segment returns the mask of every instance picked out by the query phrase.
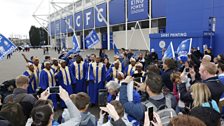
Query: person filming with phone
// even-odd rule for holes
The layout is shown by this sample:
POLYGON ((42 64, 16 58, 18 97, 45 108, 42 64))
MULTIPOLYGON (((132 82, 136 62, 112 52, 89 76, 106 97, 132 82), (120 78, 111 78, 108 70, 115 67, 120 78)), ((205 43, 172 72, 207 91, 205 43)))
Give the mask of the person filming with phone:
MULTIPOLYGON (((67 107, 70 117, 70 119, 59 125, 57 126, 79 126, 79 125, 81 121, 81 115, 79 111, 76 106, 75 106, 70 98, 68 93, 66 90, 61 87, 54 87, 53 89, 49 88, 46 89, 42 95, 42 97, 45 97, 45 101, 50 94, 55 94, 55 93, 59 94, 60 98, 64 101, 67 107)), ((52 122, 54 114, 53 109, 50 105, 43 105, 36 107, 32 110, 31 114, 33 121, 31 125, 32 126, 52 126, 52 122)))
MULTIPOLYGON (((139 91, 146 92, 149 96, 149 97, 145 102, 139 103, 130 102, 128 101, 127 92, 127 86, 133 79, 132 77, 128 76, 126 78, 124 82, 122 84, 121 82, 120 93, 120 101, 122 104, 124 108, 126 113, 130 115, 136 119, 140 122, 143 123, 145 110, 146 112, 148 107, 153 107, 153 111, 158 111, 162 110, 166 108, 165 106, 166 106, 171 109, 176 107, 176 103, 175 98, 168 97, 163 94, 162 91, 162 80, 161 76, 154 73, 147 73, 145 82, 138 85, 138 87, 137 87, 139 91)), ((173 110, 169 112, 172 112, 174 116, 175 115, 175 111, 173 110)))

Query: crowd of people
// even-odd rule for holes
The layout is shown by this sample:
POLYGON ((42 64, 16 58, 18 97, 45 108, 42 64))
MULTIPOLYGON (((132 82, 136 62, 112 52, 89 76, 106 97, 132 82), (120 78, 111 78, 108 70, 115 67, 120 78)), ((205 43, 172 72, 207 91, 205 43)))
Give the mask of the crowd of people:
POLYGON ((99 55, 93 54, 83 58, 79 53, 67 55, 66 52, 62 52, 58 58, 54 58, 50 56, 45 56, 44 62, 40 63, 39 58, 34 56, 29 59, 23 54, 22 55, 26 62, 27 70, 15 79, 15 86, 7 89, 11 89, 6 93, 1 95, 0 126, 59 126, 119 126, 136 126, 140 125, 149 126, 149 125, 160 126, 166 125, 173 126, 221 126, 224 112, 224 55, 213 56, 210 50, 205 50, 203 54, 199 50, 192 48, 191 53, 186 57, 178 60, 166 58, 160 61, 156 52, 153 48, 150 52, 136 54, 129 50, 121 49, 119 55, 115 55, 111 63, 104 49, 100 51, 99 55), (94 115, 89 112, 89 107, 101 105, 106 100, 105 106, 100 106, 100 110, 99 119, 94 115), (106 91, 106 99, 102 99, 99 92, 101 89, 106 91), (54 115, 58 109, 63 111, 59 118, 55 119, 54 115), (53 93, 49 90, 58 88, 59 91, 53 93))

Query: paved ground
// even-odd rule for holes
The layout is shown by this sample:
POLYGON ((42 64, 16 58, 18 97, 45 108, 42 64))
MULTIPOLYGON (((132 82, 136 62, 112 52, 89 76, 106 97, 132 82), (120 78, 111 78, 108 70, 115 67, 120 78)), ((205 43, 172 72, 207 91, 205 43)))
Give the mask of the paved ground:
MULTIPOLYGON (((42 49, 31 49, 31 51, 30 52, 16 52, 12 55, 11 59, 6 59, 6 58, 1 61, 0 62, 0 84, 5 81, 8 80, 13 79, 17 76, 21 74, 26 70, 25 61, 22 56, 22 53, 24 53, 27 57, 28 58, 32 57, 30 56, 35 56, 39 57, 40 61, 42 62, 44 58, 43 51, 42 49)), ((98 55, 99 54, 99 50, 88 50, 81 52, 81 54, 84 57, 89 54, 90 54, 94 53, 98 55)), ((53 57, 56 58, 58 57, 57 51, 56 53, 54 50, 49 50, 49 54, 47 54, 53 57)), ((111 60, 112 60, 113 55, 113 51, 107 51, 107 53, 111 60)))
MULTIPOLYGON (((27 57, 28 58, 32 57, 30 56, 35 56, 39 57, 40 61, 42 62, 44 58, 43 51, 42 49, 31 49, 30 52, 15 52, 12 56, 11 59, 7 59, 5 58, 1 61, 0 62, 0 84, 7 80, 10 80, 16 78, 16 76, 17 76, 23 73, 26 69, 26 63, 22 56, 22 53, 24 53, 27 57)), ((81 54, 84 58, 87 55, 94 53, 98 55, 99 55, 99 50, 88 50, 81 52, 81 54)), ((97 106, 94 106, 89 108, 92 114, 96 115, 96 117, 99 117, 99 109, 97 106)), ((50 55, 52 57, 57 58, 58 56, 57 52, 56 52, 52 49, 53 50, 49 50, 49 54, 46 55, 50 55)), ((113 51, 108 51, 106 52, 111 60, 112 60, 113 54, 114 56, 113 51)))

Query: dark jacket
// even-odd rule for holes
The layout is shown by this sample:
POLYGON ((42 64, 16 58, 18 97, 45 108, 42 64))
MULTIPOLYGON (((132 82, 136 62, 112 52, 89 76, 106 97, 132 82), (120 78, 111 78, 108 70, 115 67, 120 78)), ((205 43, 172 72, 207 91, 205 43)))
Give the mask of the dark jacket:
POLYGON ((163 84, 172 92, 173 88, 173 84, 170 78, 170 76, 173 72, 175 70, 171 69, 166 70, 164 73, 163 73, 161 77, 162 77, 163 84))
POLYGON ((5 98, 4 103, 5 103, 10 99, 8 98, 12 96, 13 97, 13 101, 17 101, 20 96, 23 95, 25 95, 21 98, 20 99, 22 100, 18 102, 27 102, 32 104, 33 106, 37 100, 33 95, 29 94, 27 94, 27 90, 21 88, 17 88, 15 89, 14 90, 12 95, 9 95, 5 98))
POLYGON ((126 126, 126 125, 122 119, 120 118, 119 120, 115 121, 111 120, 111 124, 114 126, 126 126))
POLYGON ((28 119, 33 108, 33 106, 37 100, 33 95, 29 94, 27 94, 27 90, 20 88, 16 88, 15 90, 14 88, 13 94, 9 95, 4 99, 4 103, 8 103, 11 99, 12 100, 11 102, 19 103, 22 107, 25 117, 25 119, 28 119))
POLYGON ((6 119, 2 116, 0 116, 0 126, 12 126, 12 124, 6 119))
MULTIPOLYGON (((224 86, 219 80, 217 76, 209 78, 207 80, 201 81, 206 84, 210 90, 211 94, 211 98, 215 100, 218 104, 219 102, 219 100, 221 96, 224 91, 224 86)), ((180 97, 182 101, 187 102, 193 101, 192 97, 190 93, 191 92, 187 92, 185 84, 183 83, 184 84, 180 84, 179 87, 180 97)))
POLYGON ((220 122, 221 124, 220 120, 221 116, 220 113, 219 113, 212 108, 208 107, 204 107, 200 106, 200 107, 193 108, 190 112, 189 114, 192 116, 193 116, 199 119, 207 125, 205 126, 219 126, 220 122))
POLYGON ((212 99, 214 99, 217 103, 218 105, 219 101, 219 100, 221 96, 224 91, 224 86, 220 81, 218 77, 219 76, 215 76, 215 77, 210 78, 204 81, 204 82, 208 87, 210 90, 212 99))

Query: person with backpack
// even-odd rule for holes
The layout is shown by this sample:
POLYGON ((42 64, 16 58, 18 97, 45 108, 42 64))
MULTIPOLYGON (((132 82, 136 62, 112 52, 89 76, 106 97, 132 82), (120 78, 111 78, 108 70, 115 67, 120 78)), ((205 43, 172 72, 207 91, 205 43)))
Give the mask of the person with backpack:
POLYGON ((144 113, 149 107, 153 107, 153 111, 157 111, 158 112, 162 110, 165 111, 160 113, 167 113, 169 114, 164 116, 175 116, 176 114, 174 110, 176 106, 176 102, 174 97, 172 95, 166 96, 162 93, 162 80, 160 75, 153 73, 147 73, 145 83, 140 84, 138 90, 145 92, 149 95, 149 97, 145 102, 139 103, 130 102, 128 101, 127 92, 127 86, 132 80, 133 82, 133 78, 129 76, 121 83, 120 92, 120 101, 122 104, 124 108, 126 113, 130 115, 142 123, 144 119, 144 113))
POLYGON ((4 103, 5 103, 11 102, 9 101, 10 96, 11 97, 13 97, 13 101, 11 101, 12 102, 16 102, 18 103, 23 101, 28 102, 32 104, 34 104, 35 103, 37 99, 32 95, 27 93, 27 88, 29 85, 29 78, 27 76, 23 75, 19 75, 16 79, 16 87, 11 95, 6 96, 5 100, 4 98, 4 103))
MULTIPOLYGON (((201 78, 202 82, 206 85, 207 85, 211 93, 211 98, 216 101, 217 104, 219 104, 219 101, 221 96, 224 91, 224 86, 220 81, 217 75, 216 76, 217 68, 216 64, 212 63, 213 62, 209 62, 207 63, 201 63, 199 70, 199 71, 201 78)), ((186 78, 182 76, 181 75, 182 80, 181 78, 182 83, 177 85, 179 85, 180 100, 181 99, 184 103, 188 103, 191 104, 192 100, 193 101, 191 93, 186 89, 186 78)), ((194 70, 195 69, 190 68, 189 75, 190 73, 191 81, 193 82, 195 81, 195 77, 196 73, 194 70)), ((182 75, 184 75, 183 73, 182 75)))
POLYGON ((195 84, 191 86, 191 93, 193 100, 193 108, 191 109, 189 114, 198 118, 202 121, 208 126, 219 126, 221 122, 220 121, 221 116, 219 108, 215 100, 211 99, 211 93, 207 85, 202 83, 195 83, 195 84))
POLYGON ((29 85, 29 78, 27 76, 23 75, 19 75, 16 79, 16 87, 11 95, 6 96, 5 100, 4 98, 4 103, 19 103, 22 107, 25 117, 26 120, 29 116, 33 107, 33 106, 37 100, 32 94, 28 94, 27 92, 27 88, 29 85))

